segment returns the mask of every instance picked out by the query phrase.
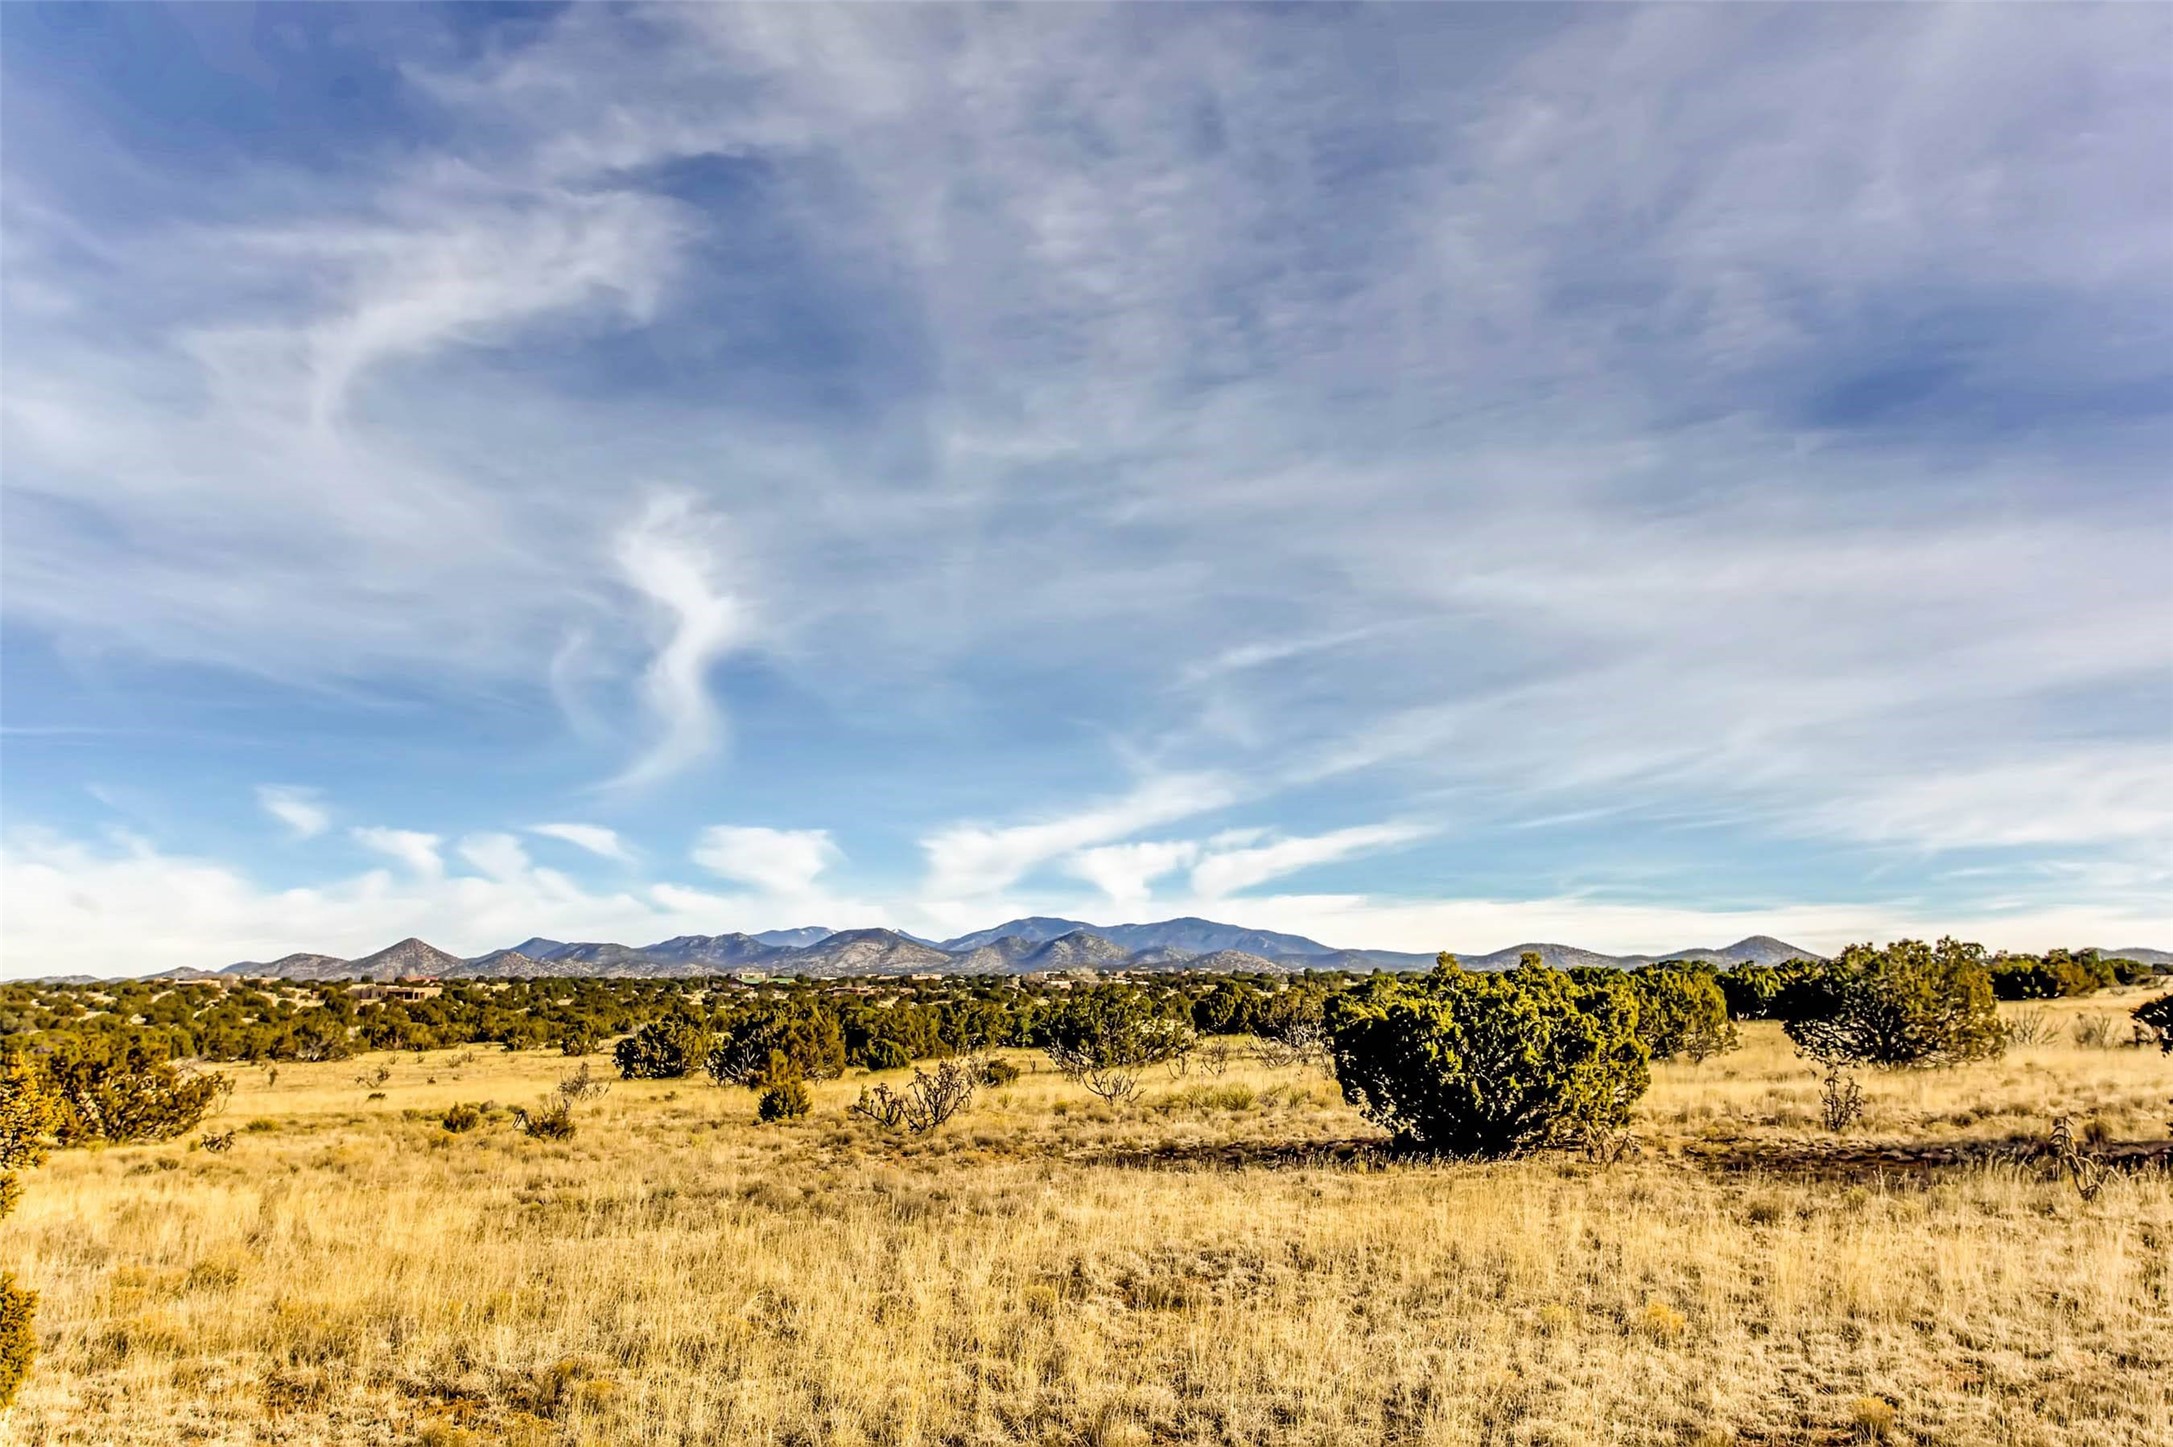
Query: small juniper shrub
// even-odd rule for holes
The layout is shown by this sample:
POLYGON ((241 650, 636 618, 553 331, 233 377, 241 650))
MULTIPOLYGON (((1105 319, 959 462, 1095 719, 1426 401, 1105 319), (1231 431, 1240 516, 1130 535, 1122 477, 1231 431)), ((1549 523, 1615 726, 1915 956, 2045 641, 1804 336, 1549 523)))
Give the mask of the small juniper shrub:
POLYGON ((446 1131, 454 1133, 465 1133, 476 1129, 483 1123, 483 1111, 477 1104, 462 1102, 453 1105, 447 1109, 441 1119, 441 1124, 446 1131))
POLYGON ((984 1062, 980 1070, 981 1083, 992 1088, 1001 1088, 1011 1085, 1022 1077, 1023 1070, 1013 1062, 1000 1058, 991 1058, 984 1062))
POLYGON ((2173 1053, 2173 992, 2139 1005, 2132 1013, 2132 1018, 2155 1040, 2161 1051, 2173 1053))
POLYGON ((812 1097, 805 1083, 797 1079, 786 1079, 777 1082, 762 1090, 757 1102, 757 1116, 760 1121, 767 1123, 806 1116, 812 1108, 812 1097))
POLYGON ((907 1047, 895 1040, 879 1037, 867 1042, 860 1052, 860 1063, 872 1072, 902 1069, 911 1064, 912 1056, 907 1047))
POLYGON ((160 1048, 143 1040, 82 1035, 64 1037, 35 1063, 59 1110, 53 1133, 60 1146, 170 1141, 188 1133, 225 1103, 234 1085, 229 1075, 179 1068, 160 1048))
MULTIPOLYGON (((62 1122, 63 1103, 37 1069, 19 1056, 0 1069, 0 1216, 12 1211, 21 1194, 13 1173, 19 1168, 34 1168, 42 1163, 49 1141, 62 1122)), ((37 1345, 34 1317, 37 1294, 18 1286, 12 1273, 0 1272, 0 1409, 12 1404, 29 1370, 37 1345)))

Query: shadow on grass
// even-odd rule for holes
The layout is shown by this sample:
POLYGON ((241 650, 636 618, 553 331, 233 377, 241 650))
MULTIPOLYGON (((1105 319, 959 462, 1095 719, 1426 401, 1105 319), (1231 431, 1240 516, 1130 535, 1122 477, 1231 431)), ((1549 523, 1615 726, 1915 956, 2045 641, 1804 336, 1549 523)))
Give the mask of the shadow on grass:
MULTIPOLYGON (((1916 1179, 1924 1183, 1955 1172, 1996 1164, 2011 1164, 2050 1172, 2058 1169, 2058 1154, 2041 1138, 2017 1137, 2004 1140, 1931 1143, 1749 1139, 1694 1142, 1681 1148, 1683 1161, 1720 1175, 1758 1175, 1792 1181, 1846 1183, 1916 1179)), ((2108 1170, 2124 1174, 2173 1173, 2173 1141, 2107 1143, 2090 1151, 2089 1157, 2108 1170)))
POLYGON ((1458 1163, 1450 1158, 1400 1150, 1382 1138, 1336 1138, 1294 1141, 1246 1140, 1171 1143, 1096 1151, 1078 1158, 1083 1164, 1170 1171, 1304 1170, 1325 1169, 1362 1171, 1402 1166, 1458 1163))
MULTIPOLYGON (((1905 1180, 1927 1184, 1943 1176, 2001 1162, 2053 1173, 2059 1168, 2057 1154, 2041 1139, 1928 1143, 1747 1138, 1687 1143, 1675 1149, 1642 1151, 1644 1161, 1691 1166, 1719 1176, 1754 1175, 1791 1181, 1845 1184, 1905 1180)), ((1378 1137, 1289 1141, 1249 1140, 1173 1143, 1102 1150, 1072 1157, 1080 1164, 1163 1171, 1330 1170, 1361 1172, 1482 1165, 1490 1162, 1407 1149, 1378 1137)), ((2108 1171, 2124 1174, 2173 1173, 2173 1141, 2108 1143, 2088 1154, 2108 1171)), ((1593 1165, 1573 1149, 1525 1155, 1593 1165)))

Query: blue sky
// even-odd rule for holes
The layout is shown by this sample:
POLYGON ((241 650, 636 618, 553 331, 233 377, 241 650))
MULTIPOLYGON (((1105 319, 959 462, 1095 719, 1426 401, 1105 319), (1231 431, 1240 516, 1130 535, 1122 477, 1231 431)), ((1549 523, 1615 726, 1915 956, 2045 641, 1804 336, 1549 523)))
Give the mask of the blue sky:
POLYGON ((2173 139, 2173 15, 2149 7, 541 8, 12 6, 0 11, 5 507, 0 549, 6 972, 113 971, 375 947, 409 933, 469 953, 543 934, 626 940, 816 923, 951 934, 1031 911, 1114 922, 1192 912, 1362 946, 1485 950, 1536 937, 1620 950, 1715 944, 1763 930, 1812 946, 1950 930, 1999 946, 2173 943, 2173 139))

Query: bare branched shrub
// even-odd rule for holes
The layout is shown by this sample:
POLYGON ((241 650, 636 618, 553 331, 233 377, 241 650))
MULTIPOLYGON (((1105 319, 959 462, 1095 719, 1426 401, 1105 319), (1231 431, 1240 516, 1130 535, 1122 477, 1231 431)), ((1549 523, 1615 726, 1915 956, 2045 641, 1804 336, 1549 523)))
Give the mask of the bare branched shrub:
POLYGON ((389 1066, 381 1062, 374 1069, 358 1074, 355 1078, 355 1083, 367 1089, 376 1090, 387 1084, 393 1076, 389 1066))
POLYGON ((2092 1013, 2080 1016, 2071 1025, 2071 1035, 2076 1044, 2088 1048, 2114 1048, 2124 1043, 2124 1033, 2110 1015, 2092 1013))
POLYGON ((1278 1069, 1314 1063, 1326 1058, 1325 1029, 1306 1024, 1293 1026, 1276 1036, 1262 1036, 1254 1038, 1253 1053, 1257 1062, 1265 1068, 1278 1069))
POLYGON ((1643 1154, 1641 1144, 1627 1126, 1600 1126, 1585 1132, 1581 1144, 1582 1154, 1587 1161, 1605 1168, 1611 1168, 1622 1160, 1640 1158, 1643 1154))
POLYGON ((1827 1129, 1836 1134, 1845 1132, 1860 1120, 1865 1110, 1864 1092, 1856 1080, 1835 1070, 1826 1077, 1821 1096, 1821 1117, 1827 1129))
POLYGON ((230 1129, 223 1132, 206 1134, 193 1143, 192 1149, 199 1149, 211 1154, 221 1154, 231 1149, 236 1131, 230 1129))
POLYGON ((2035 1046, 2049 1043, 2054 1037, 2055 1031, 2049 1012, 2042 1009, 2020 1011, 2006 1024, 2010 1043, 2023 1046, 2035 1046))
POLYGON ((913 1080, 899 1092, 881 1084, 863 1089, 849 1111, 888 1129, 904 1128, 917 1134, 931 1131, 970 1107, 986 1073, 983 1063, 970 1059, 942 1061, 933 1071, 916 1069, 913 1080))
POLYGON ((1225 1074, 1232 1060, 1233 1052, 1228 1042, 1219 1039, 1209 1041, 1199 1046, 1194 1054, 1204 1073, 1211 1077, 1218 1078, 1225 1074))
POLYGON ((887 1129, 896 1129, 904 1122, 905 1106, 903 1097, 886 1085, 879 1084, 872 1087, 863 1088, 856 1102, 849 1109, 849 1113, 859 1115, 887 1129))
POLYGON ((939 1063, 933 1072, 916 1069, 913 1080, 904 1091, 904 1120, 907 1128, 919 1134, 932 1130, 971 1106, 979 1081, 979 1064, 950 1060, 939 1063))
MULTIPOLYGON (((2050 1138, 2050 1146, 2058 1172, 2072 1183, 2084 1201, 2094 1200, 2101 1191, 2109 1175, 2109 1168, 2083 1145, 2077 1143, 2069 1116, 2062 1115, 2055 1119, 2050 1138)), ((2102 1141, 2103 1131, 2101 1126, 2096 1135, 2102 1141)))
POLYGON ((589 1064, 585 1061, 576 1070, 562 1077, 555 1088, 558 1094, 570 1103, 590 1102, 601 1098, 609 1093, 611 1084, 592 1075, 589 1064))

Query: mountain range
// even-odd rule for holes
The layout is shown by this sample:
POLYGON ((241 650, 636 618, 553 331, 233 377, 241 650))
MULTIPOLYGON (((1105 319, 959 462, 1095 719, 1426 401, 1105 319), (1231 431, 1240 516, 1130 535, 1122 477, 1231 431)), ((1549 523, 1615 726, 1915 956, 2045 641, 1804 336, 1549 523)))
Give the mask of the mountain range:
MULTIPOLYGON (((1032 973, 1086 969, 1200 969, 1234 971, 1421 969, 1432 966, 1435 954, 1335 948, 1301 936, 1238 927, 1198 918, 1109 926, 1053 917, 1028 917, 938 942, 887 929, 832 931, 818 927, 748 933, 680 936, 636 948, 613 942, 568 942, 538 936, 473 958, 461 958, 412 937, 358 960, 300 952, 269 962, 242 961, 218 972, 294 979, 503 978, 566 975, 609 977, 701 977, 739 971, 820 977, 938 973, 1032 973)), ((1552 943, 1525 943, 1489 953, 1457 954, 1468 969, 1507 969, 1530 951, 1557 969, 1583 965, 1629 967, 1665 960, 1772 964, 1817 955, 1762 934, 1719 949, 1687 949, 1663 955, 1610 955, 1552 943)))

